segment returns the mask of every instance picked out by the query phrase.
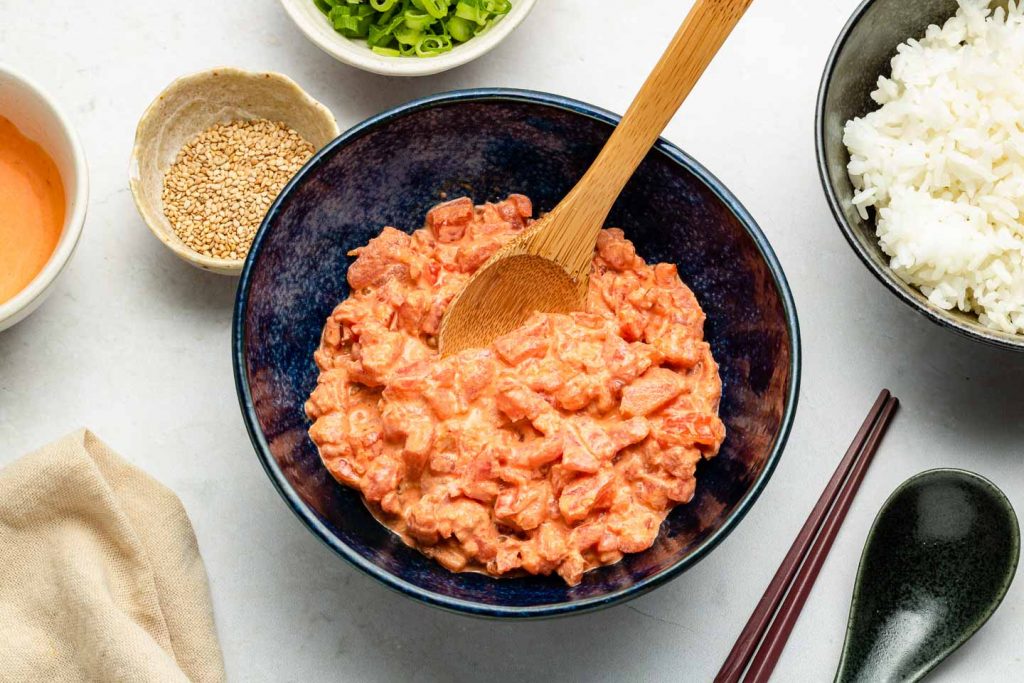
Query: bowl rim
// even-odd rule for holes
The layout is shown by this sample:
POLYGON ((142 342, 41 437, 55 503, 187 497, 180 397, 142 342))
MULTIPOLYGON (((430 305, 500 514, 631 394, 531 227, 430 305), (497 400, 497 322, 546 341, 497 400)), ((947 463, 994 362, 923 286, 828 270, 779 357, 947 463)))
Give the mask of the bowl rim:
POLYGON ((841 30, 827 59, 818 89, 814 121, 816 159, 820 181, 832 214, 846 240, 859 258, 873 275, 901 301, 933 322, 970 339, 1013 351, 1024 352, 1024 335, 1012 335, 993 330, 972 327, 941 309, 921 302, 907 291, 913 286, 897 277, 890 267, 881 267, 872 261, 867 250, 858 240, 856 231, 846 218, 843 208, 831 181, 825 153, 825 101, 831 89, 833 76, 839 56, 857 25, 876 0, 863 0, 854 11, 841 30))
POLYGON ((516 0, 508 14, 482 34, 444 54, 428 58, 390 57, 376 54, 366 47, 331 30, 332 38, 328 38, 324 32, 318 29, 308 17, 299 10, 299 2, 307 2, 313 7, 312 0, 280 0, 280 4, 291 20, 307 39, 328 55, 341 62, 368 72, 388 76, 409 77, 433 75, 463 65, 488 53, 512 33, 525 19, 536 5, 537 0, 516 0), (347 50, 350 45, 359 49, 347 50))
POLYGON ((269 210, 256 236, 244 266, 237 292, 232 331, 232 361, 239 403, 251 442, 267 474, 290 508, 321 541, 354 566, 402 594, 453 612, 492 618, 540 618, 582 613, 610 606, 641 595, 673 579, 702 559, 730 533, 754 504, 774 471, 790 434, 798 402, 801 373, 801 347, 799 323, 791 290, 780 264, 766 237, 749 213, 715 176, 679 148, 661 138, 653 148, 688 170, 731 209, 752 239, 767 264, 781 301, 790 335, 790 379, 778 434, 771 447, 762 470, 730 516, 696 548, 672 566, 638 583, 617 591, 576 601, 527 606, 493 606, 447 596, 424 589, 392 574, 364 558, 331 533, 313 510, 298 496, 270 451, 257 419, 251 390, 245 371, 245 319, 254 262, 260 253, 269 227, 293 189, 340 147, 391 121, 409 114, 438 106, 469 102, 511 101, 542 105, 571 112, 614 126, 620 117, 603 109, 566 97, 535 91, 500 88, 478 88, 438 94, 415 100, 372 117, 350 129, 319 151, 287 185, 269 210))
MULTIPOLYGON (((69 264, 82 235, 87 214, 89 191, 89 173, 85 152, 75 128, 54 97, 36 81, 7 63, 0 62, 0 73, 7 75, 43 104, 53 115, 67 144, 76 186, 74 195, 66 207, 65 224, 56 247, 42 268, 28 284, 7 301, 0 303, 0 332, 28 317, 50 292, 51 288, 69 264)), ((67 183, 67 179, 62 177, 62 182, 67 183)))

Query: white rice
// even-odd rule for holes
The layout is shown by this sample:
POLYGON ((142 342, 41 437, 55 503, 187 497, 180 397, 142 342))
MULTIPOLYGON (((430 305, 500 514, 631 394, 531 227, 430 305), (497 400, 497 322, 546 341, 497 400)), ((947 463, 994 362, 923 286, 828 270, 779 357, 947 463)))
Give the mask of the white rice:
POLYGON ((1011 333, 1024 334, 1024 71, 1024 10, 1019 2, 1010 2, 1008 9, 989 10, 989 0, 960 0, 958 13, 941 27, 929 26, 923 39, 901 43, 892 62, 892 76, 880 78, 872 97, 882 108, 846 123, 843 139, 852 157, 848 169, 856 189, 854 204, 862 217, 868 219, 867 207, 875 207, 877 236, 897 276, 918 287, 938 308, 974 312, 985 326, 1011 333))

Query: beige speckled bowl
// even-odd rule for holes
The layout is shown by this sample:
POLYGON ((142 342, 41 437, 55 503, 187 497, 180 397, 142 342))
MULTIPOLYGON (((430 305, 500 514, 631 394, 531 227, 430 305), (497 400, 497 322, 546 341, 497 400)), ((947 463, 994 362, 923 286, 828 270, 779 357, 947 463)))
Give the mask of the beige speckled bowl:
POLYGON ((186 142, 211 126, 236 120, 265 119, 285 122, 318 150, 340 134, 332 113, 286 76, 275 73, 253 73, 231 68, 219 68, 180 78, 169 85, 146 110, 138 125, 130 166, 130 185, 136 205, 146 224, 158 239, 178 256, 198 268, 225 275, 239 275, 245 259, 227 260, 204 256, 187 247, 175 234, 163 211, 161 195, 164 175, 186 142))

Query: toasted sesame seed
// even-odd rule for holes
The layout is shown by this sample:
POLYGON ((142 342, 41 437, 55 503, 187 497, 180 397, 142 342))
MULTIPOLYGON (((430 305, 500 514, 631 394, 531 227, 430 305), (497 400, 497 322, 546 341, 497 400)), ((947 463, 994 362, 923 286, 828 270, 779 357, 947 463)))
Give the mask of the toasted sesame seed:
POLYGON ((180 151, 164 178, 162 196, 165 215, 179 238, 190 248, 199 253, 216 258, 233 260, 246 257, 257 229, 272 201, 291 178, 314 153, 314 148, 295 131, 282 123, 259 119, 215 125, 190 140, 180 151))

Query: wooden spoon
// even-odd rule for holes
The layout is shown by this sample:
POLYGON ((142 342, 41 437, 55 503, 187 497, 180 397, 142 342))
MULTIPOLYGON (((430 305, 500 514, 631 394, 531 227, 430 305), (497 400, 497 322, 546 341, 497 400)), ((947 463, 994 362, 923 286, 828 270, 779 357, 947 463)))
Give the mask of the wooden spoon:
POLYGON ((584 308, 596 239, 617 197, 753 0, 697 0, 670 44, 592 166, 568 195, 551 211, 503 247, 478 270, 448 308, 440 327, 439 350, 444 357, 468 348, 486 346, 497 337, 520 326, 535 311, 567 313, 584 308))

